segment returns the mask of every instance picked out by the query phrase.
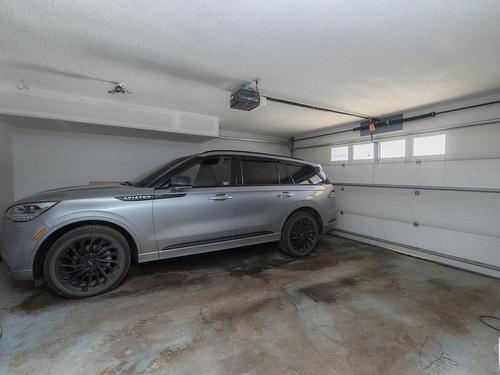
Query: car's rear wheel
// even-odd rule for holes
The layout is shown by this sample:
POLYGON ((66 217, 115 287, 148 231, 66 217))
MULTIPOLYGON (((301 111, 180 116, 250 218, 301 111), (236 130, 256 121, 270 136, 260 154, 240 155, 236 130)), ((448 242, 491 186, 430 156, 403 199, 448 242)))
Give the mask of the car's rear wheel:
POLYGON ((73 229, 61 236, 51 247, 45 259, 44 266, 44 275, 49 286, 57 293, 65 297, 76 298, 89 297, 104 293, 113 289, 122 281, 130 266, 130 248, 127 241, 121 233, 109 227, 100 225, 89 225, 73 229))
POLYGON ((290 216, 284 224, 281 235, 280 247, 283 252, 289 255, 297 257, 308 255, 315 249, 319 235, 319 226, 317 221, 311 213, 304 211, 298 211, 290 216))

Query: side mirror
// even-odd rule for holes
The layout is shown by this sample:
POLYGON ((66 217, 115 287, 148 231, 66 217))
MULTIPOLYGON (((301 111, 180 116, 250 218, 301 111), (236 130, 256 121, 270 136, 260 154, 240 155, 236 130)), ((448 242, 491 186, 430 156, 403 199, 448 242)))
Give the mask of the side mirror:
POLYGON ((177 189, 181 189, 190 188, 192 187, 192 183, 189 176, 178 175, 172 177, 171 180, 170 186, 177 189))

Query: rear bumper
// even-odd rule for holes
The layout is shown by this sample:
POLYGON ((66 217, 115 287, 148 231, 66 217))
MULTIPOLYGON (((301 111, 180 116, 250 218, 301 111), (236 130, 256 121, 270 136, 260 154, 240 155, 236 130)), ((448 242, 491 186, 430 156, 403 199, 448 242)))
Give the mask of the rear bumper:
POLYGON ((334 225, 336 220, 336 218, 334 218, 327 223, 323 225, 323 229, 322 233, 326 233, 332 231, 334 229, 334 225))

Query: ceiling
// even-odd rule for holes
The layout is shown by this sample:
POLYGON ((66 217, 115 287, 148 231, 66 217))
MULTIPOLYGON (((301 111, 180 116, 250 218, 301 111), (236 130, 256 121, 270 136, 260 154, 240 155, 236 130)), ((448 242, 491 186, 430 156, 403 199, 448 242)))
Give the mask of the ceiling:
POLYGON ((229 93, 244 81, 258 77, 263 94, 307 103, 376 116, 415 108, 434 103, 500 90, 500 2, 460 0, 452 1, 302 1, 278 0, 226 1, 216 0, 164 1, 160 0, 126 1, 55 1, 3 0, 0 15, 0 83, 15 85, 23 81, 32 88, 120 102, 218 116, 222 128, 257 133, 287 136, 353 121, 350 117, 290 107, 276 103, 248 112, 229 109, 229 93), (105 92, 111 88, 110 84, 85 77, 124 81, 132 94, 111 96, 105 92))

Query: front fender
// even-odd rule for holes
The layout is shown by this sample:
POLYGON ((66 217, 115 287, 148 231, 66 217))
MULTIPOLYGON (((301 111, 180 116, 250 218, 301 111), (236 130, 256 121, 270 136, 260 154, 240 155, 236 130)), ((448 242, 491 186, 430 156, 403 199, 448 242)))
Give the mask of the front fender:
MULTIPOLYGON (((41 221, 48 230, 43 238, 44 240, 61 228, 80 222, 93 221, 101 221, 116 225, 122 228, 130 234, 136 245, 139 259, 157 259, 158 255, 156 240, 152 217, 152 204, 150 200, 147 202, 121 202, 117 206, 114 202, 103 209, 92 208, 88 209, 83 208, 69 202, 64 205, 57 205, 58 210, 49 210, 40 217, 41 221)), ((43 242, 41 240, 33 254, 32 262, 33 261, 43 242)))
POLYGON ((46 238, 58 230, 66 226, 80 222, 95 221, 108 222, 123 228, 125 230, 130 234, 136 243, 138 252, 142 252, 142 244, 139 237, 134 229, 134 224, 125 218, 113 213, 96 211, 85 212, 85 215, 77 214, 69 214, 62 217, 56 222, 48 223, 42 220, 46 227, 50 228, 44 236, 46 238))

